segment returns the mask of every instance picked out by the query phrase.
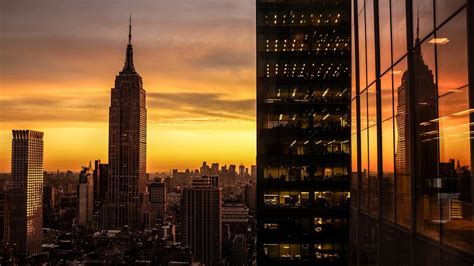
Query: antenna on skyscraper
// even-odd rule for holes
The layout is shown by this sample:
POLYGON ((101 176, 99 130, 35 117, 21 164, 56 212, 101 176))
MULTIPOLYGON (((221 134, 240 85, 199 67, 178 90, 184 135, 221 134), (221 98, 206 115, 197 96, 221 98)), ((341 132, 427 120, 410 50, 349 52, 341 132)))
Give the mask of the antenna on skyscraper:
POLYGON ((130 11, 129 22, 129 45, 131 45, 131 39, 132 37, 131 32, 131 26, 132 28, 131 23, 131 13, 130 11))

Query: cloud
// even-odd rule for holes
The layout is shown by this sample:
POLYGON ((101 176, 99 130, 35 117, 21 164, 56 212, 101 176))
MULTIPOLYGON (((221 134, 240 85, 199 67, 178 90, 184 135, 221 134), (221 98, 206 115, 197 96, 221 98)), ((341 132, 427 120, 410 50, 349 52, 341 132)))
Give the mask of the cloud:
MULTIPOLYGON (((255 99, 231 99, 229 94, 213 93, 199 93, 185 92, 183 93, 147 93, 149 109, 157 108, 162 113, 167 113, 167 111, 182 113, 182 121, 203 121, 227 119, 233 119, 251 121, 255 119, 255 99)), ((178 118, 173 115, 166 117, 157 117, 158 121, 166 122, 171 121, 176 122, 178 118)))

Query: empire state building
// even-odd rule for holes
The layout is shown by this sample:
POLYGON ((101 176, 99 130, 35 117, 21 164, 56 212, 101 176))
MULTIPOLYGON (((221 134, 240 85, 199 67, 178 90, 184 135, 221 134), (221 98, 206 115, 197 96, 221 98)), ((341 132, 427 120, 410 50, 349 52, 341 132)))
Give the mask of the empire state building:
POLYGON ((124 66, 115 79, 115 87, 111 89, 111 104, 109 110, 109 147, 108 154, 109 168, 108 187, 104 204, 102 209, 101 222, 103 228, 110 229, 117 229, 127 226, 131 228, 140 228, 146 225, 149 220, 148 205, 148 193, 146 187, 146 130, 147 122, 146 93, 143 87, 142 79, 135 69, 133 59, 133 49, 131 41, 131 20, 130 18, 129 37, 124 66))

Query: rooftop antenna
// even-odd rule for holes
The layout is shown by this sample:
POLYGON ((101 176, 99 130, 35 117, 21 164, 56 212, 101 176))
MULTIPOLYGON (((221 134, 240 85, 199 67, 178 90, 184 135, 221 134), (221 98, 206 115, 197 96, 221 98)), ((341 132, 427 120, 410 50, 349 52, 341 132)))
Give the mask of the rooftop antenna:
POLYGON ((131 25, 131 14, 130 12, 129 23, 129 45, 131 45, 131 37, 132 39, 131 30, 132 26, 131 25))

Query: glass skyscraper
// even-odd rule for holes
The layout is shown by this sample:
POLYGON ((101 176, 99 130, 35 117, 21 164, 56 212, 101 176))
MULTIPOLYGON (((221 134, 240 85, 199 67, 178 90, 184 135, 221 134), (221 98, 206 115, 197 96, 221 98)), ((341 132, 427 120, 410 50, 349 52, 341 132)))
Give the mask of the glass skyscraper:
POLYGON ((350 26, 351 8, 350 1, 296 0, 257 0, 257 191, 257 252, 259 264, 294 265, 311 265, 325 263, 345 265, 348 258, 349 181, 350 165, 350 65, 351 37, 350 26))
POLYGON ((352 7, 353 16, 352 83, 352 123, 351 140, 352 164, 351 187, 351 265, 471 265, 474 261, 474 230, 473 201, 474 183, 472 171, 474 150, 474 92, 472 85, 474 70, 474 2, 465 0, 364 0, 353 0, 352 7))

